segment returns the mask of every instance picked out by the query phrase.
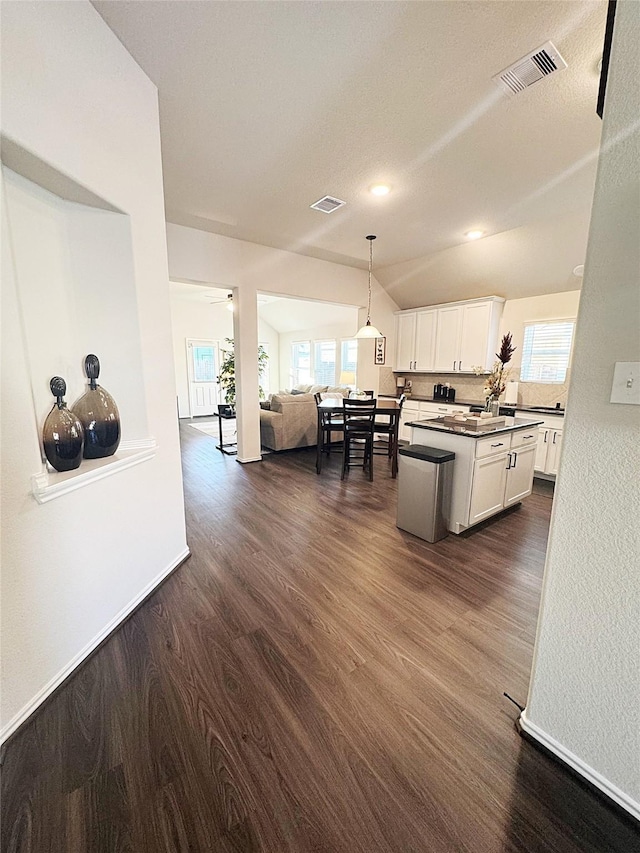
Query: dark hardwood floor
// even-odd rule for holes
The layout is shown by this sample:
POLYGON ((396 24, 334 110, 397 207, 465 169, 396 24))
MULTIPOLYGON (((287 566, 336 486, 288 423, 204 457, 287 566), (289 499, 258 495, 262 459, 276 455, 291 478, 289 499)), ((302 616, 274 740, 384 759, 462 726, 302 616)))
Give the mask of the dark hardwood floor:
POLYGON ((377 457, 374 483, 353 469, 343 483, 337 454, 317 477, 314 450, 269 455, 260 463, 243 466, 216 451, 214 439, 182 425, 189 544, 194 553, 8 744, 3 769, 2 851, 83 853, 264 852, 269 853, 444 853, 448 851, 634 851, 640 843, 631 823, 515 732, 516 709, 501 694, 506 691, 523 704, 526 699, 551 503, 548 488, 531 496, 521 507, 469 534, 429 544, 395 529, 396 488, 382 457, 377 457))

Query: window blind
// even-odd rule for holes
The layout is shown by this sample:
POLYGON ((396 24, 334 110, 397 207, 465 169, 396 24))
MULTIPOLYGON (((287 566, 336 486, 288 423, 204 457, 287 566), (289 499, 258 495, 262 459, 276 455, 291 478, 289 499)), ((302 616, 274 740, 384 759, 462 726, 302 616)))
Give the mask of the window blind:
POLYGON ((323 341, 315 342, 314 377, 315 383, 321 385, 334 386, 336 383, 336 340, 323 341))
POLYGON ((558 321, 556 322, 525 324, 521 372, 520 379, 525 382, 556 383, 565 383, 568 368, 575 325, 575 321, 558 321))

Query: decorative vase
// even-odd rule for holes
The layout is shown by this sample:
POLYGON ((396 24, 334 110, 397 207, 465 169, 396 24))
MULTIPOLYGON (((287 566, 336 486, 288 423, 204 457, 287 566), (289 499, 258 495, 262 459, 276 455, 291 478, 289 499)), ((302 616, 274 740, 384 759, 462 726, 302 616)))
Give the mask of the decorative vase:
POLYGON ((499 398, 496 397, 492 399, 490 406, 490 410, 492 417, 499 417, 500 403, 499 398))
POLYGON ((121 433, 119 412, 116 403, 110 394, 96 382, 100 371, 100 364, 97 355, 89 354, 85 359, 84 367, 89 383, 89 388, 74 404, 73 409, 83 426, 85 435, 84 444, 84 457, 88 459, 104 458, 113 455, 117 449, 120 442, 121 433))
POLYGON ((52 393, 56 398, 56 402, 45 420, 43 431, 43 442, 46 458, 55 470, 61 472, 73 470, 79 467, 83 454, 83 441, 84 437, 83 426, 75 414, 69 410, 63 398, 66 393, 66 384, 63 378, 56 376, 51 379, 50 386, 52 393))

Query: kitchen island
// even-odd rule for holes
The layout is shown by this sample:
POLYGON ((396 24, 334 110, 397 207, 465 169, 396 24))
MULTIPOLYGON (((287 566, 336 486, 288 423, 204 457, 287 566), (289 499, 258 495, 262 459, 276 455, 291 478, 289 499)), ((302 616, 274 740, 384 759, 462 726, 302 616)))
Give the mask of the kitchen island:
POLYGON ((539 426, 543 420, 517 417, 506 417, 503 423, 477 429, 447 422, 442 418, 410 422, 407 426, 411 427, 411 443, 455 452, 451 501, 448 526, 450 531, 457 534, 519 502, 531 493, 539 426))

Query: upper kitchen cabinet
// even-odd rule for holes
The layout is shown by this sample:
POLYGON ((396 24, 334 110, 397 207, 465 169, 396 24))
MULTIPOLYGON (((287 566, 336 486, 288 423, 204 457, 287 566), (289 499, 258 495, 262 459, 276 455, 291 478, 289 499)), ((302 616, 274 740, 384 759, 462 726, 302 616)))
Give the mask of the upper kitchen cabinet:
POLYGON ((419 310, 403 312, 396 315, 396 356, 393 368, 398 371, 428 371, 433 369, 435 340, 437 323, 437 311, 433 309, 419 310))
POLYGON ((400 312, 396 316, 396 358, 394 370, 406 372, 472 373, 472 366, 480 366, 489 371, 493 364, 498 346, 499 325, 505 299, 496 296, 487 298, 447 304, 400 312))

